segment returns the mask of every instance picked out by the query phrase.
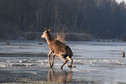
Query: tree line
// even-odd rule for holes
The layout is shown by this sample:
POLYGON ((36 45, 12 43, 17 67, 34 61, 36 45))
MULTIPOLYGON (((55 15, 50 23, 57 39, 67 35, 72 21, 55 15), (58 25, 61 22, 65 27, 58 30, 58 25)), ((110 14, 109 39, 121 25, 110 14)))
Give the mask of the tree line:
POLYGON ((119 39, 126 36, 126 6, 125 2, 119 3, 118 3, 114 0, 0 0, 0 39, 18 39, 23 36, 24 32, 42 32, 44 29, 44 27, 48 27, 52 29, 52 31, 63 31, 67 33, 72 33, 70 32, 79 33, 86 33, 94 35, 96 38, 109 39, 119 39))

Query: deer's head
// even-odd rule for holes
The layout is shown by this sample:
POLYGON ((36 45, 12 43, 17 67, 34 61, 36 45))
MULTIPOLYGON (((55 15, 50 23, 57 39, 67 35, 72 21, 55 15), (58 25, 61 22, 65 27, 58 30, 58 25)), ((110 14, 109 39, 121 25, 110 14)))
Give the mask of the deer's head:
POLYGON ((47 38, 49 34, 50 30, 50 29, 45 28, 45 29, 42 35, 41 34, 41 38, 47 38))

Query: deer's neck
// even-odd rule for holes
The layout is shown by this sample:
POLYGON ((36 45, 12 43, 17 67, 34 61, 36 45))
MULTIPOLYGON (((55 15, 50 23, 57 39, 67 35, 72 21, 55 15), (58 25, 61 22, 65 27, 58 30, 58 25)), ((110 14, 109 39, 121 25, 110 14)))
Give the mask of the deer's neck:
POLYGON ((49 46, 51 43, 52 39, 49 33, 48 34, 46 38, 45 38, 49 46))

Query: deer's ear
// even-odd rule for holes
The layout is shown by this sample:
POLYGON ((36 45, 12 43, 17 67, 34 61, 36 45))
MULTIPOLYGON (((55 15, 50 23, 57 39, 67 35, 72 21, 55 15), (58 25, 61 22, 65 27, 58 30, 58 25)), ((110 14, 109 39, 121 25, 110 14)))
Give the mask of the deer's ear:
POLYGON ((47 28, 45 26, 45 31, 47 31, 47 28))
POLYGON ((51 30, 49 27, 48 31, 50 32, 51 30))

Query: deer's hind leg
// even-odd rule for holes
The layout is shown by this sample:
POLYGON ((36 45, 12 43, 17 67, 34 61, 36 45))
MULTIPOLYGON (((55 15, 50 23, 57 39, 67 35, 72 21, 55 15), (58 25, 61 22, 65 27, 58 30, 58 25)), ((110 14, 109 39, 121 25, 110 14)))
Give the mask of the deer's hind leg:
POLYGON ((71 64, 69 65, 67 66, 71 68, 72 68, 73 60, 73 59, 69 57, 71 56, 67 56, 67 59, 70 60, 71 64))
POLYGON ((62 64, 61 69, 63 69, 63 67, 67 62, 68 61, 65 57, 64 59, 64 56, 60 55, 59 58, 64 61, 63 66, 62 64))

